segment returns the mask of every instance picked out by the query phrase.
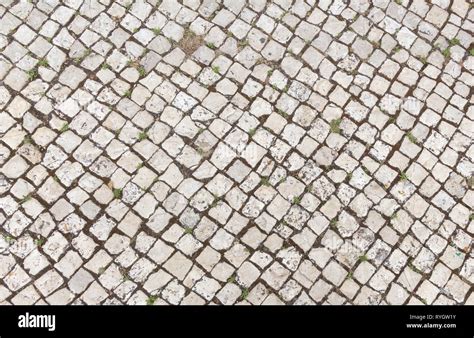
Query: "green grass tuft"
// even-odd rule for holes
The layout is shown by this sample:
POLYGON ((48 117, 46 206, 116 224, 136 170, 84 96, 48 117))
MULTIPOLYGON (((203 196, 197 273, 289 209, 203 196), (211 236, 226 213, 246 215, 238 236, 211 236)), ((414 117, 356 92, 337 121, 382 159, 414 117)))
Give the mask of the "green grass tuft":
POLYGON ((270 186, 270 182, 268 177, 262 177, 261 180, 261 185, 266 186, 270 186))
POLYGON ((122 195, 122 193, 123 189, 118 188, 114 188, 116 189, 113 189, 113 194, 115 199, 121 199, 122 195))
POLYGON ((142 141, 148 138, 149 136, 146 131, 143 131, 139 133, 138 136, 138 140, 141 141, 142 141))
POLYGON ((69 125, 68 123, 64 123, 62 127, 60 128, 59 132, 62 133, 67 132, 65 131, 69 130, 69 125))
POLYGON ((415 144, 419 143, 418 142, 418 139, 410 132, 409 131, 406 135, 410 142, 414 143, 415 144))
POLYGON ((220 74, 220 70, 219 66, 214 66, 213 65, 212 70, 215 74, 220 74))
POLYGON ((294 198, 293 196, 292 203, 292 204, 299 205, 301 202, 301 198, 299 196, 295 196, 294 198))
POLYGON ((27 202, 31 200, 32 198, 30 194, 29 194, 25 196, 21 199, 20 204, 26 203, 27 202))
POLYGON ((407 175, 404 171, 401 171, 399 175, 400 180, 405 181, 403 180, 407 180, 409 179, 407 175))
POLYGON ((340 118, 338 119, 334 119, 330 121, 330 131, 333 133, 337 133, 338 135, 341 131, 340 125, 342 121, 340 118))
POLYGON ((146 304, 149 305, 153 305, 155 303, 158 298, 158 296, 156 295, 151 295, 153 296, 149 296, 146 301, 146 304))
POLYGON ((35 238, 34 242, 37 247, 42 247, 46 241, 46 239, 42 237, 40 237, 36 239, 35 238))
POLYGON ((453 38, 449 40, 449 45, 451 46, 455 46, 460 44, 460 40, 456 38, 453 38))
POLYGON ((28 77, 29 81, 32 81, 36 79, 39 75, 38 70, 35 68, 32 69, 28 71, 27 72, 28 77))
POLYGON ((450 58, 451 54, 450 48, 449 47, 445 49, 441 52, 446 59, 450 58))
POLYGON ((144 67, 143 66, 139 66, 137 69, 137 70, 139 73, 140 77, 144 77, 146 75, 146 71, 144 67))
POLYGON ((38 67, 48 67, 49 65, 48 61, 44 58, 43 58, 39 60, 37 64, 38 67))
POLYGON ((249 290, 246 288, 245 288, 242 290, 241 297, 240 296, 241 300, 245 300, 248 296, 249 294, 249 290))

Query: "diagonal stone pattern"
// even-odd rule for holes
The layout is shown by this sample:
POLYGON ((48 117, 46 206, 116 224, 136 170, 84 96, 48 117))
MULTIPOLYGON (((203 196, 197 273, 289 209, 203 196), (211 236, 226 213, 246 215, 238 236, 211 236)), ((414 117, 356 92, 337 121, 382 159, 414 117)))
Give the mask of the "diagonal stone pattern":
POLYGON ((253 0, 132 0, 0 0, 0 304, 474 304, 474 256, 472 252, 474 229, 474 114, 472 92, 474 64, 474 9, 468 1, 420 0, 375 1, 253 0))

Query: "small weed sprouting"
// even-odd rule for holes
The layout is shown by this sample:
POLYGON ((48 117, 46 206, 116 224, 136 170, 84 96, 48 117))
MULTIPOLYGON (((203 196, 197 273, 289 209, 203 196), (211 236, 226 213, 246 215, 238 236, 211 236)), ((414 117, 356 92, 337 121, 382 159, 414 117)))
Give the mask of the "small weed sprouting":
POLYGON ((284 111, 283 110, 278 108, 277 111, 277 113, 283 117, 283 118, 288 119, 289 115, 289 114, 284 111))
POLYGON ((249 290, 246 288, 245 288, 242 290, 241 297, 240 296, 241 300, 245 300, 248 296, 249 294, 249 290))
POLYGON ((8 235, 3 235, 5 241, 10 245, 12 245, 15 241, 15 240, 12 236, 8 235))
POLYGON ((137 70, 139 74, 141 78, 142 77, 146 76, 146 71, 144 67, 143 66, 139 66, 138 65, 137 70))
POLYGON ((60 128, 59 132, 62 133, 63 133, 69 130, 69 125, 68 123, 64 123, 62 127, 60 128))
POLYGON ((37 64, 38 67, 48 67, 49 65, 48 61, 44 58, 43 58, 39 60, 37 64))
POLYGON ((396 122, 396 118, 392 116, 390 116, 388 120, 387 119, 388 124, 394 124, 396 122))
POLYGON ((404 181, 408 180, 408 177, 406 173, 407 172, 401 171, 399 175, 400 180, 404 181))
POLYGON ((330 131, 333 133, 339 134, 341 131, 340 125, 342 121, 340 118, 338 119, 334 119, 330 121, 330 131))
POLYGON ((415 144, 419 143, 418 142, 418 139, 410 132, 409 131, 406 135, 409 141, 415 144))
POLYGON ((152 295, 148 297, 146 301, 146 304, 149 305, 154 305, 154 304, 158 298, 158 296, 156 295, 152 295))
POLYGON ((213 65, 212 70, 215 74, 220 74, 220 70, 219 66, 214 66, 213 65))
POLYGON ((292 204, 297 205, 299 205, 301 202, 301 198, 298 196, 294 196, 292 200, 292 204))
POLYGON ((359 256, 358 260, 359 262, 363 262, 368 261, 368 257, 366 255, 363 255, 359 256))
POLYGON ((451 54, 450 48, 449 47, 441 51, 442 55, 447 59, 450 58, 451 54))
POLYGON ((262 184, 260 185, 266 186, 270 186, 270 182, 268 177, 262 177, 260 183, 262 184))
POLYGON ((114 188, 113 190, 113 194, 115 199, 121 199, 122 195, 122 192, 123 190, 119 188, 114 188))
POLYGON ((154 28, 152 29, 153 33, 157 36, 160 35, 161 31, 162 30, 158 28, 154 28))
POLYGON ((203 155, 204 157, 206 153, 205 150, 199 147, 196 149, 196 150, 199 155, 203 157, 203 155))
POLYGON ((456 38, 451 38, 453 39, 450 39, 448 43, 449 43, 450 46, 455 46, 460 44, 460 40, 456 38))
POLYGON ((21 204, 25 203, 31 200, 32 198, 33 197, 29 194, 25 196, 21 199, 20 204, 21 204))
POLYGON ((239 48, 243 48, 249 45, 249 44, 248 40, 244 39, 245 40, 239 40, 238 42, 238 46, 239 48))
POLYGON ((24 138, 22 143, 23 145, 28 144, 34 144, 34 142, 31 136, 30 135, 26 135, 24 138))
POLYGON ((34 242, 37 247, 42 247, 46 241, 46 239, 42 237, 40 237, 36 239, 35 238, 34 242))
POLYGON ((85 50, 82 55, 77 57, 73 59, 75 63, 80 63, 90 55, 92 54, 92 50, 89 48, 85 50))
POLYGON ((32 81, 36 79, 39 75, 38 70, 35 68, 32 69, 28 71, 27 72, 28 77, 29 81, 32 81))
POLYGON ((400 171, 400 175, 399 176, 401 181, 406 181, 408 180, 408 176, 406 172, 402 171, 400 171))
POLYGON ((142 141, 148 138, 149 136, 146 131, 143 131, 139 133, 137 138, 138 138, 139 141, 142 141))

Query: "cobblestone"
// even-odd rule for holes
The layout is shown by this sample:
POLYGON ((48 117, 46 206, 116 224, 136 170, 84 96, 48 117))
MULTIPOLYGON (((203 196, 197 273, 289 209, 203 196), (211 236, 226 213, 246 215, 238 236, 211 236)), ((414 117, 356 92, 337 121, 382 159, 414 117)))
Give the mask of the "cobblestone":
POLYGON ((1 1, 0 7, 0 304, 473 304, 474 162, 472 86, 474 69, 473 8, 467 1, 404 1, 183 1, 170 0, 68 1, 1 1))

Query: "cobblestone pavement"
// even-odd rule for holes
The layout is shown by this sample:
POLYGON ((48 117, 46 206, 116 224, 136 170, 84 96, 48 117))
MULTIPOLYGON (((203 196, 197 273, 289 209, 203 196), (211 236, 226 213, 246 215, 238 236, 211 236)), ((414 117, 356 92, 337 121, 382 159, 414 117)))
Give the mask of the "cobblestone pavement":
POLYGON ((472 252, 474 229, 474 115, 472 92, 474 64, 474 6, 463 0, 334 1, 146 0, 0 0, 0 304, 474 304, 474 256, 472 252))

